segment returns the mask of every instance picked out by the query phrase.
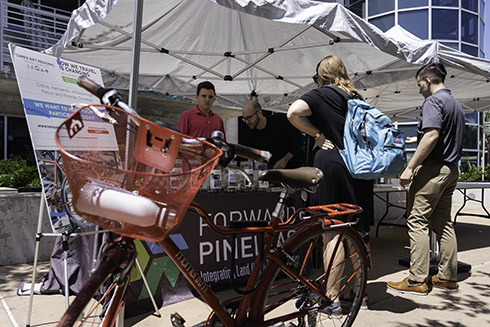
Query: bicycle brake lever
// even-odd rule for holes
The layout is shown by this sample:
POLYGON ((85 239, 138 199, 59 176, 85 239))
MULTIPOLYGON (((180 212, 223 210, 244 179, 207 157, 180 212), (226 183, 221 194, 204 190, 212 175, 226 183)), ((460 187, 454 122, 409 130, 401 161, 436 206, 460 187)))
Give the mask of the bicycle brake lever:
POLYGON ((235 146, 232 144, 230 144, 224 140, 223 133, 220 131, 214 131, 211 138, 206 138, 207 141, 211 143, 220 148, 223 152, 223 153, 219 159, 218 163, 223 167, 227 167, 230 162, 234 159, 235 155, 235 146))
POLYGON ((116 120, 108 114, 108 112, 106 109, 104 112, 100 111, 97 107, 93 106, 89 106, 89 107, 95 114, 97 116, 102 120, 114 125, 115 123, 116 125, 116 120))

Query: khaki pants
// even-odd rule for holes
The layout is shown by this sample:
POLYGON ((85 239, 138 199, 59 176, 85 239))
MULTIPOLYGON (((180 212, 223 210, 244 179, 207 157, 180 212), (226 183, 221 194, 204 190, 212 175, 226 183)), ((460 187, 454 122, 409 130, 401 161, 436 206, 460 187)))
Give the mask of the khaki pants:
POLYGON ((422 282, 427 281, 429 274, 430 255, 429 242, 429 228, 436 234, 440 247, 440 255, 438 267, 438 274, 440 278, 452 281, 457 281, 457 241, 451 217, 452 196, 459 176, 457 164, 431 162, 420 166, 415 170, 413 180, 408 191, 407 207, 409 215, 407 222, 409 228, 410 246, 410 264, 409 279, 416 282, 422 282))

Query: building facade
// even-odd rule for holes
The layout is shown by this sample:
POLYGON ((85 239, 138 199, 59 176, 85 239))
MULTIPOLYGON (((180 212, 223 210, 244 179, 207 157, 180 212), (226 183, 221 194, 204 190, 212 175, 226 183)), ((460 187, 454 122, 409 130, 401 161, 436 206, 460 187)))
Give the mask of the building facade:
MULTIPOLYGON (((355 13, 377 26, 385 32, 397 23, 416 36, 423 39, 436 39, 448 46, 475 56, 484 57, 485 4, 486 0, 338 0, 355 13)), ((31 1, 21 0, 0 0, 1 21, 0 32, 1 45, 0 58, 1 73, 4 77, 13 78, 13 69, 8 51, 8 43, 12 42, 37 51, 43 50, 57 41, 65 29, 71 10, 82 4, 84 0, 35 0, 31 1)), ((0 118, 0 160, 9 158, 17 154, 32 161, 32 152, 30 138, 26 122, 22 115, 9 113, 6 109, 9 105, 21 108, 20 98, 10 102, 4 96, 0 118)), ((482 155, 481 143, 483 139, 482 128, 484 114, 473 113, 466 115, 466 126, 464 142, 464 160, 478 165, 481 161, 482 155)), ((415 135, 415 126, 413 122, 399 122, 400 127, 408 135, 415 135)), ((409 157, 415 147, 409 147, 409 157)), ((0 83, 0 88, 5 89, 5 85, 0 83)))
MULTIPOLYGON (((376 26, 385 32, 395 25, 399 25, 421 39, 436 40, 452 48, 474 56, 485 58, 484 43, 485 19, 485 0, 345 0, 344 5, 358 15, 376 26)), ((474 165, 480 165, 483 154, 482 146, 484 113, 474 113, 466 114, 466 127, 463 142, 462 168, 466 168, 468 162, 474 165)), ((400 129, 404 131, 407 136, 416 136, 416 121, 411 121, 397 123, 400 129)), ((415 145, 409 145, 406 150, 409 158, 414 154, 415 145)))

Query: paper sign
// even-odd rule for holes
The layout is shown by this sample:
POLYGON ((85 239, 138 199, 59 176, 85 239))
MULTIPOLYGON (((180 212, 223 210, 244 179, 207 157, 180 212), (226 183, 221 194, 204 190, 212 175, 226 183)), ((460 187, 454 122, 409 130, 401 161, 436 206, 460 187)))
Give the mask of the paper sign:
MULTIPOLYGON (((55 133, 57 129, 76 109, 78 105, 95 104, 101 103, 99 99, 77 85, 78 76, 84 75, 102 86, 103 82, 101 73, 99 69, 71 61, 51 56, 10 44, 9 48, 25 112, 27 122, 36 156, 52 227, 54 232, 64 232, 72 230, 76 226, 88 226, 89 224, 75 213, 71 204, 71 195, 55 140, 55 133)), ((83 132, 93 141, 87 144, 99 144, 104 147, 96 149, 100 151, 118 151, 114 130, 110 124, 103 124, 98 120, 85 117, 84 122, 86 128, 83 132)), ((82 144, 82 148, 65 150, 84 150, 82 144)))

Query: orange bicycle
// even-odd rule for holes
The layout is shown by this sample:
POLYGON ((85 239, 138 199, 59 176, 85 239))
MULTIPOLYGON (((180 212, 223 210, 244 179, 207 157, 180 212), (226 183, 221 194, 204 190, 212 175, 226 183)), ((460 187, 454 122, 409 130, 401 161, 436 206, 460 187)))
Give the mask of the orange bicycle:
MULTIPOLYGON (((58 326, 93 325, 113 326, 123 304, 136 254, 133 239, 156 241, 213 311, 201 326, 351 326, 359 310, 366 287, 369 253, 360 235, 352 226, 356 223, 352 218, 363 210, 352 204, 335 204, 301 208, 288 217, 281 217, 286 199, 299 190, 311 192, 322 179, 321 171, 310 166, 291 170, 269 170, 260 176, 261 180, 278 183, 284 187, 270 221, 233 221, 227 226, 217 226, 201 206, 192 202, 201 185, 218 161, 225 166, 236 155, 256 160, 267 157, 261 151, 227 143, 218 136, 207 140, 193 138, 154 123, 115 107, 102 105, 90 105, 77 110, 57 129, 56 136, 73 197, 73 206, 79 215, 97 225, 122 236, 104 247, 96 269, 59 322, 58 326), (238 296, 221 301, 169 236, 181 222, 188 208, 195 210, 210 227, 218 233, 234 236, 241 233, 256 233, 260 237, 258 253, 248 280, 244 287, 233 286, 238 296), (103 308, 102 313, 95 314, 92 307, 103 308)), ((85 78, 80 83, 96 95, 107 92, 85 78)), ((172 326, 184 326, 184 319, 175 313, 171 318, 172 326)))

